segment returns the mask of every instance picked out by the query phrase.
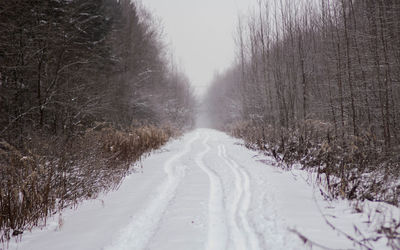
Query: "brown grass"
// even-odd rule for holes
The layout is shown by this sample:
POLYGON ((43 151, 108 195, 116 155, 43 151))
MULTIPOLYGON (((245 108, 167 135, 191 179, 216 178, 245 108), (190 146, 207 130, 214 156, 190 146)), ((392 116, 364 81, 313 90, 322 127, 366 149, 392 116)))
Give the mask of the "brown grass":
POLYGON ((335 131, 331 124, 316 120, 308 120, 296 128, 290 129, 275 129, 271 126, 246 122, 242 122, 231 125, 226 128, 233 136, 244 139, 246 146, 253 149, 261 150, 275 157, 282 167, 289 168, 296 163, 301 163, 304 169, 310 171, 318 173, 318 177, 328 188, 329 193, 333 198, 340 197, 351 199, 383 201, 398 206, 400 202, 400 187, 395 185, 400 177, 400 156, 395 149, 390 153, 385 150, 383 142, 377 140, 367 132, 362 133, 358 136, 341 137, 342 132, 335 131))
POLYGON ((130 171, 131 164, 139 160, 145 155, 165 144, 173 136, 178 135, 177 131, 169 127, 158 128, 150 126, 138 128, 131 128, 124 131, 118 130, 106 125, 101 129, 90 129, 79 136, 60 138, 44 138, 40 136, 33 137, 30 141, 26 142, 23 150, 19 150, 3 140, 0 143, 0 242, 7 242, 13 234, 17 235, 36 226, 44 225, 48 216, 53 214, 68 206, 75 206, 82 200, 96 197, 100 192, 105 192, 117 188, 123 179, 130 171))

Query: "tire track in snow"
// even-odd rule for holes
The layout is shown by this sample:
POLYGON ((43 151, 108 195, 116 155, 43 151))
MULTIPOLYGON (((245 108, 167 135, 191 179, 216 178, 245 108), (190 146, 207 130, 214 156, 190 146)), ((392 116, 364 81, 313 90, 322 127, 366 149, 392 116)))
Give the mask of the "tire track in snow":
POLYGON ((133 217, 130 224, 118 233, 120 236, 116 238, 110 246, 103 249, 108 250, 137 250, 144 249, 154 234, 170 201, 175 197, 177 188, 185 174, 185 166, 174 164, 177 162, 184 156, 190 152, 192 144, 199 139, 199 133, 197 133, 184 145, 184 150, 174 155, 165 162, 164 170, 167 175, 167 179, 157 190, 157 196, 148 202, 148 204, 139 212, 135 215, 133 217))
POLYGON ((209 138, 208 134, 203 141, 203 144, 205 148, 202 152, 197 155, 195 160, 197 165, 208 175, 210 183, 209 207, 208 224, 208 233, 207 237, 206 250, 220 250, 227 249, 228 235, 228 231, 226 221, 225 209, 224 202, 223 185, 221 179, 216 172, 205 165, 204 160, 205 155, 210 151, 210 147, 207 143, 209 138))
MULTIPOLYGON (((240 167, 238 163, 234 160, 229 158, 226 153, 226 149, 224 145, 220 145, 221 157, 225 162, 229 166, 233 172, 235 177, 236 195, 234 206, 237 207, 233 209, 234 215, 236 218, 240 218, 241 223, 243 231, 242 237, 245 238, 244 243, 248 246, 244 248, 237 247, 237 249, 249 249, 256 250, 260 249, 260 245, 255 231, 250 224, 248 220, 248 213, 251 202, 251 197, 252 195, 250 185, 250 178, 248 174, 244 168, 240 167), (237 197, 239 197, 237 202, 236 203, 237 197)), ((235 220, 235 218, 232 219, 235 220)))
POLYGON ((237 221, 239 205, 243 195, 243 189, 242 178, 239 172, 233 167, 231 165, 223 155, 224 149, 222 145, 218 145, 218 154, 219 158, 225 162, 225 164, 229 166, 233 173, 235 181, 234 180, 235 186, 235 190, 233 202, 232 206, 228 209, 229 211, 229 220, 231 231, 230 239, 232 240, 232 246, 237 249, 247 249, 247 240, 244 235, 244 234, 238 225, 237 221))

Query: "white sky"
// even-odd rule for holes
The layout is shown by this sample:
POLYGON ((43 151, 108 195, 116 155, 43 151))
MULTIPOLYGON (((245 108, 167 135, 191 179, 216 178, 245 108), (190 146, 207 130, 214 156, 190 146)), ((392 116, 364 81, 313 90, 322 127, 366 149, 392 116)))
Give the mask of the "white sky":
POLYGON ((142 2, 155 16, 162 19, 167 42, 171 44, 174 56, 178 59, 178 64, 188 76, 196 90, 196 92, 201 94, 205 89, 211 80, 215 72, 222 71, 231 64, 234 58, 234 43, 233 36, 236 25, 239 12, 246 12, 250 4, 253 0, 142 0, 142 2))

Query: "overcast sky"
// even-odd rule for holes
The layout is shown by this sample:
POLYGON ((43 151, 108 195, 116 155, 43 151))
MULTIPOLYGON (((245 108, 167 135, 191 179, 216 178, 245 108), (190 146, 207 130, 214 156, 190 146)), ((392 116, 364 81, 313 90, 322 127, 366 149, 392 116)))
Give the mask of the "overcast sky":
POLYGON ((238 12, 244 13, 248 10, 250 3, 255 0, 142 0, 143 3, 154 15, 162 20, 164 28, 166 40, 172 47, 174 55, 178 59, 178 63, 187 75, 196 89, 197 93, 202 93, 211 80, 215 71, 222 71, 232 63, 234 56, 234 45, 233 36, 237 21, 238 12))

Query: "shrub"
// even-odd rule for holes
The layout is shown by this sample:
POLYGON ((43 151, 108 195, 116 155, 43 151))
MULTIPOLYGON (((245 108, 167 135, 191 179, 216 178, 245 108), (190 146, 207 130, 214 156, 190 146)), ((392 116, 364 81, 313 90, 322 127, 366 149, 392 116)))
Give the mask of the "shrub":
POLYGON ((100 192, 105 192, 117 188, 123 179, 130 171, 131 163, 138 161, 145 155, 165 144, 173 136, 178 135, 178 131, 170 127, 159 128, 151 126, 136 128, 131 128, 124 131, 115 129, 105 124, 100 124, 94 129, 90 129, 78 136, 61 138, 44 138, 39 135, 32 137, 30 141, 25 143, 23 150, 19 150, 3 140, 0 143, 0 242, 7 242, 12 235, 17 235, 38 225, 44 225, 48 216, 53 214, 68 206, 75 206, 82 200, 96 197, 100 192))
POLYGON ((325 185, 331 198, 341 197, 351 199, 382 201, 398 206, 400 202, 400 187, 397 183, 400 177, 400 158, 395 149, 387 152, 383 142, 378 141, 371 134, 365 131, 356 136, 341 137, 346 133, 335 131, 331 124, 316 120, 308 120, 296 127, 288 129, 282 128, 278 130, 269 125, 246 122, 241 122, 231 125, 226 128, 233 136, 244 139, 246 146, 253 149, 262 150, 268 154, 274 156, 283 167, 289 168, 296 163, 301 163, 303 169, 317 173, 317 180, 325 185))

